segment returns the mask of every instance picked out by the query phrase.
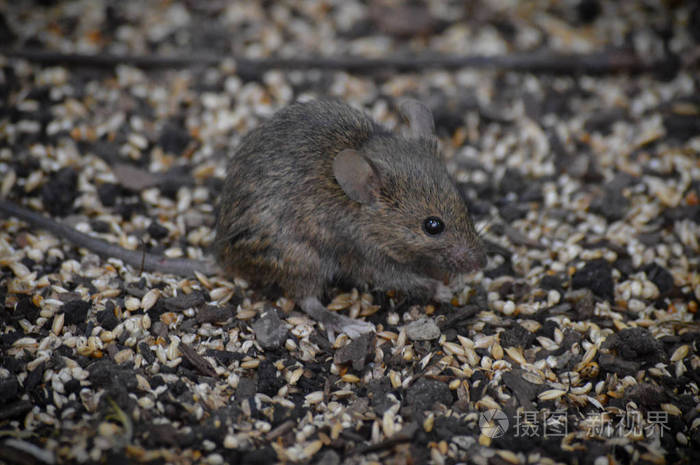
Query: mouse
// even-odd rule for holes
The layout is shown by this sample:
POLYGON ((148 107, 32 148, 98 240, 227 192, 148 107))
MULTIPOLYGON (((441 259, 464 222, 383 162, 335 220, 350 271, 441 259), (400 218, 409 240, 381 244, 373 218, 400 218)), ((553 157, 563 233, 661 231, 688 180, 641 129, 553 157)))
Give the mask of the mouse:
POLYGON ((114 257, 138 269, 188 276, 195 272, 241 277, 259 288, 275 284, 309 316, 324 326, 330 337, 336 332, 356 338, 375 329, 373 324, 329 311, 321 300, 328 287, 338 282, 402 292, 409 296, 447 302, 453 295, 446 284, 457 275, 482 269, 487 261, 486 251, 471 219, 467 201, 450 176, 442 160, 431 110, 416 99, 402 99, 397 106, 408 127, 401 134, 388 130, 361 111, 337 99, 320 99, 290 104, 245 135, 231 157, 219 199, 213 253, 215 261, 174 259, 124 248, 93 237, 6 200, 0 200, 0 210, 105 257, 114 257))

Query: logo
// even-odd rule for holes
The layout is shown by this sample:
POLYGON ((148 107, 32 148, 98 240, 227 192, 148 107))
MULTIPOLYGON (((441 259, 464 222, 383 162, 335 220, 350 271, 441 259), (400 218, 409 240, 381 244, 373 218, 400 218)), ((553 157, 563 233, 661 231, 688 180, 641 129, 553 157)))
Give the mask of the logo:
POLYGON ((494 409, 490 409, 480 414, 479 421, 479 426, 481 429, 482 434, 490 438, 497 438, 503 436, 509 427, 509 422, 507 416, 502 410, 494 409))

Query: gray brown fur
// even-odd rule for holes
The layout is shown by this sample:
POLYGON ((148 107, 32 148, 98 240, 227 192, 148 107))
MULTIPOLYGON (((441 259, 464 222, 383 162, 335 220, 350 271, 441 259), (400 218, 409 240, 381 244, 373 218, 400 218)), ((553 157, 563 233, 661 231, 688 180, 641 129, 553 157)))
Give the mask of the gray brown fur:
POLYGON ((227 178, 221 197, 217 229, 217 260, 227 272, 248 278, 258 284, 276 282, 295 299, 321 295, 326 285, 338 279, 385 289, 394 289, 431 297, 441 281, 454 274, 473 270, 484 265, 485 255, 468 213, 466 204, 439 158, 437 142, 433 136, 422 137, 411 120, 411 138, 391 134, 360 111, 340 102, 319 100, 290 105, 246 136, 231 160, 227 178), (380 187, 376 200, 365 204, 351 199, 341 187, 333 172, 334 156, 346 149, 354 149, 362 154, 378 174, 380 187), (422 229, 422 223, 429 215, 445 219, 446 229, 440 237, 430 237, 422 229))

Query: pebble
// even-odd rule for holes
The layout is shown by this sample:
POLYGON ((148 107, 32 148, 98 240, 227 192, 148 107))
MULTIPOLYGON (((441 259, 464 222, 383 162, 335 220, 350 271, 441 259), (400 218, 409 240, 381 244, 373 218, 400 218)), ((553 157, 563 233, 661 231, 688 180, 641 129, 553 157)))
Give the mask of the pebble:
POLYGON ((253 323, 252 328, 255 333, 256 339, 263 349, 271 350, 279 348, 284 342, 289 334, 285 324, 277 315, 276 310, 270 309, 263 314, 258 320, 253 323))
POLYGON ((406 325, 406 333, 409 339, 415 341, 426 341, 438 339, 441 334, 439 327, 435 324, 434 320, 427 318, 422 318, 422 319, 414 321, 406 325))
POLYGON ((574 273, 572 277, 571 284, 574 289, 588 288, 598 297, 611 301, 614 296, 614 283, 612 275, 612 267, 605 259, 596 259, 586 263, 583 267, 574 273))

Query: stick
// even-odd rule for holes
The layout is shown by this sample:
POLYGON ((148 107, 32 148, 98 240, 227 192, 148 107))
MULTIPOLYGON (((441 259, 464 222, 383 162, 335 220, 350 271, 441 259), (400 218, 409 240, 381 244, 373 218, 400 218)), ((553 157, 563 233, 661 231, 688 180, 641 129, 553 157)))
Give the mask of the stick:
POLYGON ((677 62, 670 58, 649 63, 630 51, 616 50, 587 54, 561 54, 548 51, 490 56, 464 56, 431 54, 427 53, 413 56, 391 56, 380 58, 365 58, 353 56, 331 57, 268 58, 258 59, 201 54, 168 56, 154 55, 68 54, 38 49, 0 49, 0 55, 12 58, 19 58, 47 65, 61 65, 79 67, 107 68, 122 64, 129 65, 145 69, 183 68, 193 66, 215 66, 227 59, 233 60, 240 69, 250 73, 260 73, 273 69, 306 69, 341 70, 358 73, 368 73, 383 69, 393 69, 411 71, 429 68, 456 69, 462 68, 491 69, 538 73, 567 74, 602 74, 623 72, 632 73, 668 69, 668 66, 677 62))

